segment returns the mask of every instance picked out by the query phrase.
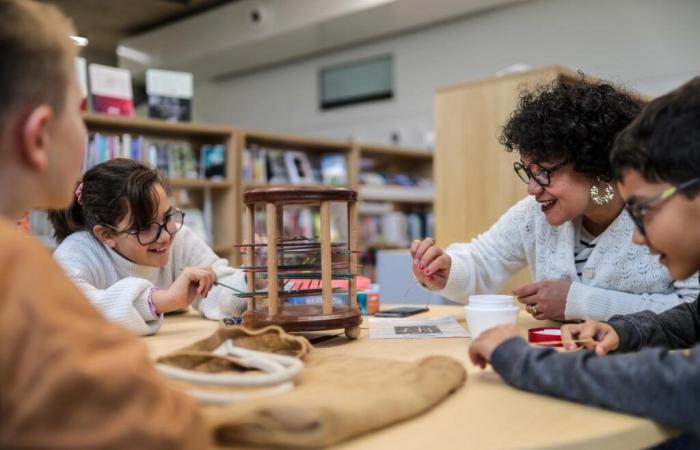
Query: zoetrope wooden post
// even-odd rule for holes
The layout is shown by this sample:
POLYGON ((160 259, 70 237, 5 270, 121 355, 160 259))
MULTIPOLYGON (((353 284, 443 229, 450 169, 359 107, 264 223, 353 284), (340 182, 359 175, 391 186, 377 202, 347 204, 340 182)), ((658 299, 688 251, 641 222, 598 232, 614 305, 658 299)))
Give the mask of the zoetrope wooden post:
POLYGON ((279 310, 279 298, 278 293, 279 289, 278 276, 278 261, 277 244, 278 240, 277 225, 277 206, 273 203, 266 203, 266 210, 267 240, 267 255, 268 259, 267 263, 268 283, 268 301, 269 315, 276 316, 279 310))
MULTIPOLYGON (((347 204, 348 239, 349 261, 349 272, 354 275, 358 273, 358 266, 357 262, 358 258, 358 242, 357 238, 358 234, 358 230, 356 210, 356 201, 352 201, 347 204)), ((349 279, 349 290, 348 294, 351 308, 357 308, 357 288, 356 279, 354 276, 349 279)))
MULTIPOLYGON (((247 238, 244 244, 247 245, 245 263, 249 267, 253 267, 255 263, 255 247, 251 244, 255 244, 255 232, 254 205, 246 205, 247 238)), ((247 287, 249 292, 253 292, 255 289, 255 271, 249 271, 246 273, 247 287)), ((252 312, 255 308, 255 297, 250 297, 247 301, 247 310, 252 312)))
POLYGON ((330 314, 333 308, 332 301, 332 272, 330 220, 330 201, 322 201, 320 207, 321 237, 321 264, 322 286, 323 308, 323 314, 330 314))
MULTIPOLYGON (((284 235, 283 231, 284 229, 283 216, 284 218, 283 210, 283 206, 276 204, 276 209, 277 219, 276 221, 277 235, 280 242, 284 241, 284 235)), ((284 261, 284 245, 278 247, 278 261, 284 261)), ((282 283, 281 284, 283 290, 285 285, 286 280, 282 279, 282 283)))

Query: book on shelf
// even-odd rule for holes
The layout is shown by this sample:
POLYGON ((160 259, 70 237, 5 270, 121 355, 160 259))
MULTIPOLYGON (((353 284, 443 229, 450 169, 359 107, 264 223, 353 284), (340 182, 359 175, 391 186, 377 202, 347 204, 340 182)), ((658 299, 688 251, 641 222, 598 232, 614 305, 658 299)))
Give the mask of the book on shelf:
POLYGON ((286 156, 285 152, 281 150, 277 150, 269 149, 267 153, 268 162, 267 166, 268 172, 267 182, 271 184, 290 184, 290 179, 287 169, 286 156))
POLYGON ((171 165, 169 173, 169 177, 191 179, 195 179, 199 177, 197 159, 191 145, 186 142, 173 142, 171 149, 171 165))
POLYGON ((146 69, 146 92, 148 96, 148 111, 149 117, 163 119, 171 121, 190 121, 191 117, 193 90, 193 77, 192 73, 171 71, 156 69, 146 69))
POLYGON ((148 147, 148 164, 159 171, 165 176, 169 176, 170 169, 172 164, 172 157, 171 150, 167 144, 157 143, 150 143, 148 147))
POLYGON ((341 154, 324 154, 320 156, 320 168, 322 183, 327 185, 336 186, 343 186, 347 185, 348 179, 348 173, 347 162, 345 156, 341 154))
POLYGON ((92 106, 94 111, 107 114, 125 116, 134 116, 133 93, 131 82, 131 76, 129 70, 96 64, 89 64, 88 68, 91 93, 92 106))
POLYGON ((291 183, 294 184, 312 184, 316 182, 316 178, 314 176, 309 159, 306 153, 298 151, 288 151, 284 153, 284 158, 288 176, 291 183))
POLYGON ((242 180, 247 181, 253 181, 255 177, 254 170, 254 164, 252 151, 246 147, 243 151, 242 171, 241 174, 242 180))
POLYGON ((226 175, 226 170, 225 166, 226 158, 226 154, 225 147, 220 144, 211 145, 207 144, 202 146, 201 151, 200 173, 200 177, 210 179, 225 179, 226 175))
POLYGON ((263 148, 255 150, 254 157, 254 177, 253 181, 263 183, 268 183, 268 173, 267 154, 267 150, 263 148))

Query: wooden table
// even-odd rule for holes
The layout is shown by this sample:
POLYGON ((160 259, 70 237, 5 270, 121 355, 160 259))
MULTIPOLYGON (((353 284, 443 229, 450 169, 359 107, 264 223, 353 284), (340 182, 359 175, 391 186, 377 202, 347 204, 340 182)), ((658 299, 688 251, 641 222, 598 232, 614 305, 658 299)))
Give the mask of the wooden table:
MULTIPOLYGON (((462 361, 469 374, 465 386, 431 411, 416 418, 338 445, 333 448, 348 450, 397 449, 403 450, 450 449, 456 448, 485 450, 494 449, 631 449, 646 448, 671 437, 672 431, 648 420, 520 391, 508 386, 490 368, 484 371, 473 365, 468 359, 467 352, 471 339, 370 340, 363 324, 362 336, 356 341, 348 341, 342 336, 317 344, 314 351, 411 361, 433 354, 446 355, 462 361)), ((168 317, 159 334, 144 339, 154 357, 175 350, 207 336, 219 325, 191 313, 185 315, 168 317)), ((451 314, 464 324, 462 308, 457 306, 434 306, 422 316, 451 314)), ((548 325, 535 320, 523 311, 518 321, 524 336, 529 327, 548 325)))

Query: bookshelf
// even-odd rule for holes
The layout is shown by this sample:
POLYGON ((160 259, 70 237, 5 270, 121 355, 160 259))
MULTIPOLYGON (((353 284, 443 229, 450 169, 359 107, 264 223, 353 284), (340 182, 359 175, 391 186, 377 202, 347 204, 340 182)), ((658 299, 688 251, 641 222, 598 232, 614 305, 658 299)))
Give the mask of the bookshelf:
MULTIPOLYGON (((390 225, 398 220, 401 229, 401 215, 414 214, 432 214, 434 191, 432 187, 432 151, 302 136, 241 128, 192 123, 177 123, 148 118, 111 116, 87 111, 82 117, 90 135, 97 133, 107 136, 121 136, 125 134, 143 137, 146 142, 176 141, 188 143, 197 154, 204 145, 222 145, 225 149, 225 179, 168 177, 175 205, 203 210, 210 218, 213 250, 234 265, 241 264, 240 256, 234 245, 243 241, 243 191, 254 188, 298 184, 315 185, 326 184, 318 165, 325 157, 343 165, 344 175, 341 180, 326 177, 325 181, 333 181, 334 185, 358 190, 360 197, 358 212, 361 218, 380 218, 387 214, 391 216, 390 225), (264 149, 281 158, 287 152, 302 153, 311 165, 312 182, 294 183, 290 179, 283 183, 275 183, 252 176, 250 155, 245 155, 251 148, 264 149), (379 170, 375 175, 374 185, 366 185, 361 178, 363 160, 379 170), (394 184, 396 175, 401 182, 401 175, 426 181, 423 185, 402 186, 394 184), (383 184, 377 185, 379 178, 383 178, 383 184)), ((373 260, 376 250, 405 248, 410 238, 384 240, 370 237, 361 241, 361 249, 365 254, 363 273, 373 275, 373 260)))

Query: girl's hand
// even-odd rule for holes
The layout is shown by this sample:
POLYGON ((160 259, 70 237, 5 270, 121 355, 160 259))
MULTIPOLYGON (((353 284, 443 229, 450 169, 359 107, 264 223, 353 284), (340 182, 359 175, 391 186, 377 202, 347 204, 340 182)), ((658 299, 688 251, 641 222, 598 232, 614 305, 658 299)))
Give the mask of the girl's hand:
POLYGON ((413 260, 413 273, 417 280, 426 286, 429 290, 439 290, 445 288, 450 271, 451 265, 451 257, 441 249, 435 245, 435 240, 431 238, 427 238, 421 241, 417 239, 413 241, 410 249, 413 260))
POLYGON ((574 340, 593 340, 590 342, 585 342, 581 344, 586 348, 590 350, 594 350, 596 354, 601 356, 617 349, 620 343, 619 336, 616 332, 613 327, 606 323, 595 321, 587 321, 582 324, 569 324, 562 326, 561 331, 562 341, 565 348, 570 350, 578 347, 574 340))
POLYGON ((554 320, 564 320, 568 293, 572 282, 569 280, 548 280, 528 284, 513 290, 513 294, 517 296, 517 300, 527 306, 526 308, 536 319, 541 320, 547 319, 554 320))
POLYGON ((487 330, 481 333, 477 339, 473 342, 469 349, 469 355, 472 363, 484 369, 491 359, 493 351, 503 342, 511 338, 519 335, 517 327, 513 325, 502 325, 487 330))
POLYGON ((152 300, 158 313, 163 313, 181 309, 190 305, 198 293, 204 299, 211 288, 218 279, 211 267, 207 266, 200 267, 186 267, 179 275, 168 289, 162 290, 154 291, 152 295, 152 300))

